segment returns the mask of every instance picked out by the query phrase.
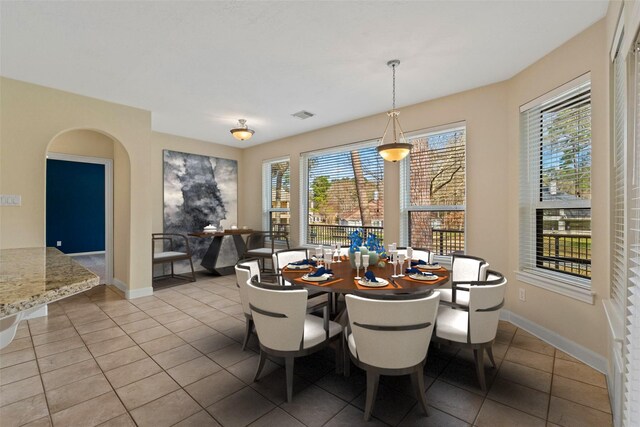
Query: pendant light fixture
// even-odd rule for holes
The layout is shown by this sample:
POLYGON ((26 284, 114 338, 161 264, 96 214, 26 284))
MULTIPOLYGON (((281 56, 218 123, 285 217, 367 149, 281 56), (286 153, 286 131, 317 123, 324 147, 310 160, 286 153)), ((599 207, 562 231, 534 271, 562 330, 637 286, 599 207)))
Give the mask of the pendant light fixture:
POLYGON ((237 127, 230 130, 231 134, 237 139, 242 141, 250 139, 254 135, 254 130, 248 128, 246 124, 246 119, 239 119, 237 127))
POLYGON ((395 101, 395 73, 396 67, 400 65, 400 60, 395 59, 387 62, 387 65, 392 68, 393 78, 393 100, 392 109, 387 114, 389 118, 382 137, 380 141, 381 145, 377 147, 378 154, 386 161, 396 162, 406 157, 413 146, 407 142, 403 131, 398 120, 399 111, 396 110, 395 101), (385 139, 391 123, 392 127, 392 131, 393 133, 392 142, 385 144, 385 139))

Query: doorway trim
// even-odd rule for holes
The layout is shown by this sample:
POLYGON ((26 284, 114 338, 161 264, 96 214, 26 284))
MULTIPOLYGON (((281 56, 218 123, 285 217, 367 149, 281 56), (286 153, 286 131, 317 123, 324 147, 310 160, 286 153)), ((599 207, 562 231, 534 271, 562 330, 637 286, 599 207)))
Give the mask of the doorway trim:
POLYGON ((105 284, 113 284, 113 159, 84 156, 67 154, 48 151, 46 154, 46 159, 58 160, 85 163, 100 164, 104 165, 105 169, 105 276, 105 284))

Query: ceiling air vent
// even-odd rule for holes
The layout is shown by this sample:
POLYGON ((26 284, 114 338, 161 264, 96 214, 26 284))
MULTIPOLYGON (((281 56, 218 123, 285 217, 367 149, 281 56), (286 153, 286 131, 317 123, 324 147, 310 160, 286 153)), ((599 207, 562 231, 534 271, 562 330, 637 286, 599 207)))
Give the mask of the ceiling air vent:
POLYGON ((310 112, 303 110, 296 113, 292 114, 292 116, 300 119, 303 120, 307 119, 314 116, 314 114, 310 112))

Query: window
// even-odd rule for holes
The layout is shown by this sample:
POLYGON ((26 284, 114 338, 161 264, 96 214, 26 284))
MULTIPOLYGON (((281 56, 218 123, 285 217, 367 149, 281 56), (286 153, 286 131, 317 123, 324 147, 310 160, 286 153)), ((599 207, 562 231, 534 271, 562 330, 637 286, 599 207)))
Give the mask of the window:
POLYGON ((436 254, 445 255, 457 251, 465 251, 465 197, 466 179, 465 175, 466 155, 466 129, 464 125, 457 125, 433 130, 409 139, 413 146, 409 156, 404 160, 401 166, 402 186, 402 230, 404 234, 402 240, 413 247, 428 249, 436 254))
POLYGON ((263 229, 275 232, 290 232, 290 163, 288 158, 284 158, 263 162, 263 192, 263 229))
POLYGON ((384 203, 383 190, 384 166, 382 158, 377 154, 375 141, 339 147, 334 149, 317 152, 306 153, 301 156, 303 189, 302 214, 303 222, 301 239, 302 243, 327 245, 334 243, 349 244, 348 234, 359 228, 363 228, 366 233, 374 233, 383 238, 384 203))
POLYGON ((589 75, 587 74, 526 105, 521 108, 521 126, 520 235, 520 271, 562 280, 568 284, 589 288, 591 273, 591 100, 589 75))

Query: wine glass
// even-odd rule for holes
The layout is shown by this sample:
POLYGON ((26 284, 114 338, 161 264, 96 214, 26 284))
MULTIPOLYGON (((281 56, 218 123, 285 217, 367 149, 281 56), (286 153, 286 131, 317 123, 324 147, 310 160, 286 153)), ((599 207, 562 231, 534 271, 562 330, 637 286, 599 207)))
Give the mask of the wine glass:
POLYGON ((370 256, 369 254, 365 254, 363 255, 362 256, 362 261, 364 274, 365 276, 369 265, 369 260, 370 256))
POLYGON ((406 256, 410 263, 413 258, 413 249, 411 247, 407 247, 406 250, 406 256))
POLYGON ((403 268, 404 268, 403 265, 406 257, 405 254, 398 254, 400 269, 398 276, 399 277, 404 277, 403 268))
POLYGON ((341 254, 340 256, 341 245, 338 241, 335 245, 336 262, 339 263, 341 262, 341 254))
POLYGON ((354 255, 354 259, 357 270, 356 276, 355 278, 356 280, 360 280, 361 278, 359 275, 359 269, 362 264, 361 253, 360 251, 355 251, 354 255))
POLYGON ((399 277, 396 272, 396 267, 398 263, 398 252, 394 250, 390 252, 390 261, 394 268, 392 278, 396 278, 399 277))
POLYGON ((315 248, 315 257, 317 262, 320 263, 321 263, 323 256, 323 250, 322 246, 319 246, 315 248))

